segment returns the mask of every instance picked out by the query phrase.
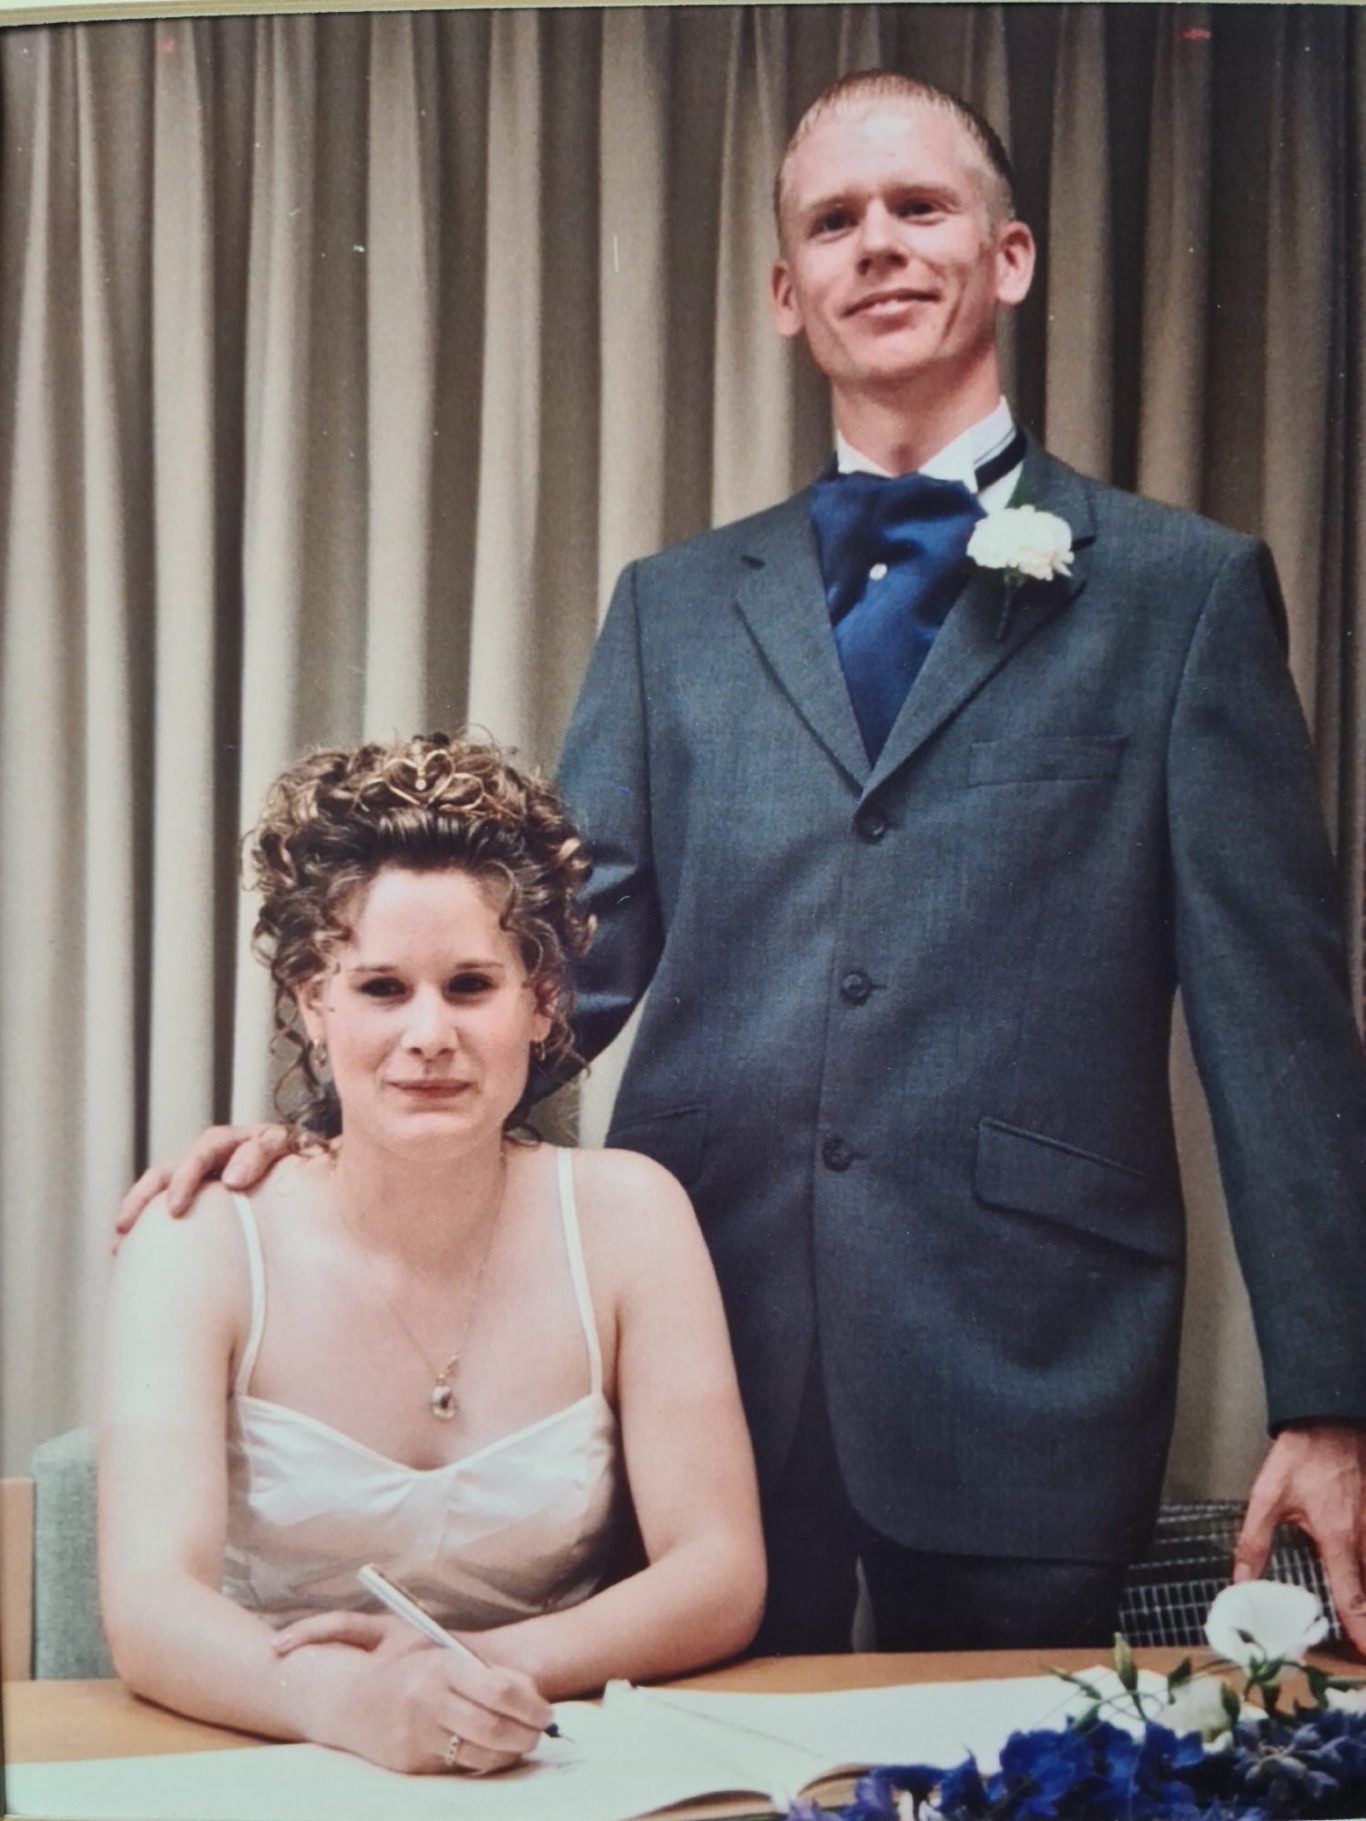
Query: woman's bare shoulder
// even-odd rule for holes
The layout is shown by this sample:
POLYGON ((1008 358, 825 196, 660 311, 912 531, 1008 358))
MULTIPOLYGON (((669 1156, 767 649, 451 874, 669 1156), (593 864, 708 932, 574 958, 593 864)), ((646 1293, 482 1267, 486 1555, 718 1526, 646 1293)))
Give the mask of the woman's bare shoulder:
POLYGON ((585 1245, 591 1255, 611 1266, 617 1285, 623 1291, 660 1276, 682 1285, 700 1270, 706 1276, 711 1270, 690 1198, 676 1178, 654 1160, 633 1151, 584 1147, 572 1152, 576 1202, 585 1245))
POLYGON ((118 1248, 111 1287, 114 1308, 126 1334, 129 1320, 136 1326, 144 1314, 155 1311, 157 1327, 166 1327, 173 1318, 191 1323, 234 1321, 247 1296, 248 1264, 240 1219, 229 1192, 215 1182, 201 1188, 187 1213, 174 1219, 167 1210, 164 1194, 156 1196, 118 1248))
POLYGON ((706 1311, 718 1298, 714 1267, 689 1197, 675 1176, 653 1160, 629 1150, 583 1148, 573 1153, 576 1193, 585 1250, 601 1281, 611 1286, 623 1332, 658 1323, 662 1310, 706 1311))
POLYGON ((325 1150, 313 1150, 300 1154, 293 1153, 277 1161, 250 1191, 250 1211, 258 1227, 267 1233, 274 1224, 287 1224, 293 1229, 325 1212, 330 1200, 333 1161, 325 1150))
POLYGON ((649 1157, 631 1150, 581 1147, 571 1152, 576 1198, 581 1214, 609 1219, 653 1219, 695 1222, 691 1202, 681 1184, 669 1171, 649 1157))
POLYGON ((221 1250, 233 1241, 240 1250, 240 1221, 231 1192, 216 1180, 202 1184, 186 1212, 173 1218, 168 1210, 166 1191, 159 1192, 147 1205, 135 1226, 120 1242, 117 1257, 121 1260, 149 1255, 160 1257, 221 1250))

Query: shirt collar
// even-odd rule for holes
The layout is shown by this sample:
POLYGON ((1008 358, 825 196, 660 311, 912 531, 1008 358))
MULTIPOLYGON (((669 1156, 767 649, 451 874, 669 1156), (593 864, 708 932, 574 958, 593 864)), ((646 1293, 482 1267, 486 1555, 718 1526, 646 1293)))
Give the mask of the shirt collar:
MULTIPOLYGON (((961 481, 972 493, 977 494, 976 469, 1005 446, 1014 433, 1014 424, 1008 401, 1002 396, 991 412, 961 433, 922 464, 919 472, 936 479, 961 481)), ((835 435, 837 465, 841 473, 860 472, 884 475, 889 472, 855 449, 837 430, 835 435)))

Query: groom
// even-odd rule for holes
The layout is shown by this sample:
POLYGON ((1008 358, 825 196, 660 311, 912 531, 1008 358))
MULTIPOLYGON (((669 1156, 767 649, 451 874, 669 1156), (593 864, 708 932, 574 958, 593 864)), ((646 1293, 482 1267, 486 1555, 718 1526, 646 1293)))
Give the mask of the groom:
POLYGON ((1366 1095, 1308 743, 1284 660, 1283 612, 1267 551, 1248 538, 1081 478, 1020 433, 999 388, 994 316, 1028 292, 1035 243, 1013 212, 1009 163, 993 131, 959 101, 892 73, 836 83, 798 124, 778 178, 772 310, 780 334, 802 336, 831 385, 837 458, 826 478, 780 506, 629 567, 619 583, 563 752, 559 781, 592 849, 599 933, 580 980, 579 1047, 597 1054, 650 988, 608 1139, 658 1157, 691 1190, 720 1274, 767 1499, 771 1649, 846 1646, 859 1557, 884 1649, 1100 1642, 1112 1623, 1123 1568, 1150 1536, 1172 1423, 1185 1242, 1166 1070, 1173 989, 1179 985, 1214 1119, 1230 1216, 1257 1320, 1273 1437, 1239 1550, 1243 1573, 1261 1565, 1276 1516, 1301 1517, 1318 1538, 1346 1626, 1366 1646, 1359 1554, 1366 1396, 1366 1095))

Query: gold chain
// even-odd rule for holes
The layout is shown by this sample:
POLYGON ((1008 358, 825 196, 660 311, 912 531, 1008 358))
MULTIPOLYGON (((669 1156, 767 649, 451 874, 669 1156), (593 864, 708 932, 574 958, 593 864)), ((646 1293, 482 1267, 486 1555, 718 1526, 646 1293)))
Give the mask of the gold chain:
MULTIPOLYGON (((472 1331, 479 1291, 505 1204, 507 1165, 505 1152, 500 1152, 500 1170, 497 1200, 489 1222, 483 1251, 466 1297, 460 1340, 445 1364, 438 1368, 386 1289, 381 1284, 381 1293, 397 1326, 435 1378, 428 1398, 428 1407, 432 1415, 444 1421, 453 1419, 458 1409, 451 1380, 472 1331)), ((371 1249, 339 1203, 338 1210, 343 1223, 365 1252, 371 1249)))

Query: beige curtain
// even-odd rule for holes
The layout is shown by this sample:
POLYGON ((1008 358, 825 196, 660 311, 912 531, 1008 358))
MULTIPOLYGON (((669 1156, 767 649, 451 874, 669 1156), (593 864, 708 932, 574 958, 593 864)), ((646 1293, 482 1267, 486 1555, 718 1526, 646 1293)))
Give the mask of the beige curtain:
MULTIPOLYGON (((1358 962, 1362 903, 1363 549, 1363 24, 1350 8, 806 6, 303 16, 16 28, 0 34, 0 894, 0 1247, 5 1469, 21 1469, 31 1443, 91 1413, 111 1208, 128 1179, 214 1117, 258 1115, 269 1099, 266 992, 244 949, 250 911, 235 887, 235 845, 267 779, 307 743, 471 719, 551 762, 615 571, 625 559, 784 494, 821 464, 830 433, 821 383, 766 322, 770 174, 799 106, 840 69, 890 61, 966 93, 1008 133, 1045 257, 1034 294, 1006 333, 1004 355, 1019 413, 1061 454, 1096 472, 1270 536, 1287 586, 1296 677, 1319 740, 1324 801, 1342 857, 1358 962)), ((1222 1228, 1201 1103, 1178 1057, 1183 1140, 1195 1201, 1195 1288, 1174 1487, 1237 1491, 1256 1448, 1261 1388, 1222 1228)), ((605 1062, 585 1096, 587 1129, 600 1132, 615 1075, 605 1062)))

